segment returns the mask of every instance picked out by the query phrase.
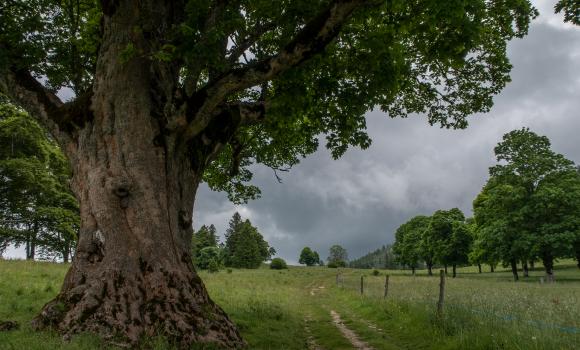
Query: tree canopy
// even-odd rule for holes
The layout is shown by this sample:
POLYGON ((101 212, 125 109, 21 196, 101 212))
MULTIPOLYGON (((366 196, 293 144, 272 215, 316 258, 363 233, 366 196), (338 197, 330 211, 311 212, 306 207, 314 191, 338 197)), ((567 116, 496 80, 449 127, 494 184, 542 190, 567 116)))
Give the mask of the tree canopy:
POLYGON ((393 251, 397 257, 397 261, 403 265, 412 268, 413 272, 421 259, 421 242, 423 235, 429 224, 430 218, 425 216, 415 216, 407 222, 400 226, 395 233, 395 243, 393 246, 393 251))
MULTIPOLYGON (((147 18, 133 28, 135 35, 122 40, 121 62, 144 58, 174 76, 176 85, 167 102, 185 112, 164 121, 169 133, 184 125, 185 138, 189 139, 219 124, 229 123, 237 126, 206 171, 204 178, 211 188, 228 191, 232 200, 239 201, 257 197, 258 188, 243 185, 252 178, 248 166, 255 161, 278 170, 296 164, 300 157, 316 151, 320 134, 326 135, 326 145, 337 158, 350 146, 368 147, 371 141, 365 131, 364 113, 378 106, 392 117, 405 117, 411 113, 425 113, 430 123, 453 128, 466 128, 468 115, 490 110, 492 99, 508 82, 511 66, 506 54, 506 41, 526 34, 530 20, 538 14, 527 0, 492 2, 482 0, 426 1, 290 1, 280 4, 261 1, 190 1, 173 1, 174 16, 169 27, 156 34, 147 18), (143 44, 137 37, 148 37, 148 45, 143 44)), ((3 53, 0 63, 0 87, 48 123, 51 119, 63 129, 82 125, 89 116, 80 108, 91 96, 96 77, 97 58, 103 41, 103 33, 99 23, 123 6, 113 1, 66 1, 59 3, 47 0, 14 0, 3 6, 0 12, 0 43, 3 53), (77 103, 59 104, 52 92, 65 87, 75 92, 77 103), (35 107, 28 96, 13 94, 28 89, 44 96, 35 107), (43 77, 43 85, 34 81, 32 77, 43 77)), ((139 15, 147 16, 153 8, 143 8, 139 15)))
POLYGON ((319 255, 316 251, 312 251, 310 247, 304 247, 301 252, 299 258, 299 262, 300 264, 304 264, 308 266, 312 266, 317 265, 320 263, 320 259, 319 255))
POLYGON ((348 254, 346 249, 339 245, 334 245, 329 248, 328 265, 345 266, 348 261, 348 254))
POLYGON ((477 227, 482 240, 488 243, 479 243, 480 247, 489 251, 486 255, 510 265, 517 280, 516 262, 529 260, 536 257, 541 259, 551 280, 553 261, 556 257, 572 256, 573 244, 578 238, 578 218, 580 195, 578 188, 580 179, 573 162, 552 150, 548 137, 538 135, 526 128, 507 133, 495 149, 496 156, 499 164, 490 168, 490 179, 482 191, 474 201, 474 211, 477 227))

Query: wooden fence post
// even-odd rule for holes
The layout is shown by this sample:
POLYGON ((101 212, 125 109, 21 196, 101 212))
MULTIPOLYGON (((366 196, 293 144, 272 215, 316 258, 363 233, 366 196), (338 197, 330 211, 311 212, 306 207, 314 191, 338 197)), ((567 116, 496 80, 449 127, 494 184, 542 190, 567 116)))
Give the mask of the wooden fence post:
POLYGON ((439 299, 437 305, 437 316, 438 318, 442 317, 443 313, 444 298, 445 290, 445 274, 444 270, 440 270, 440 282, 439 295, 439 299))
POLYGON ((364 293, 364 277, 365 276, 361 275, 360 286, 360 294, 363 295, 364 293))
POLYGON ((385 277, 384 294, 384 298, 386 298, 388 294, 389 279, 389 275, 387 274, 385 277))

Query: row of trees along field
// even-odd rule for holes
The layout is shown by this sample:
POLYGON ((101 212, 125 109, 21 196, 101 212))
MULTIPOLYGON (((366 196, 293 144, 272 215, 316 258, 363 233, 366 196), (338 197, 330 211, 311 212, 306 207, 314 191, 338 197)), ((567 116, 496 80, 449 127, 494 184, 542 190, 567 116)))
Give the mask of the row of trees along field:
POLYGON ((202 226, 198 231, 194 232, 192 240, 192 255, 195 266, 201 269, 207 269, 212 272, 219 270, 223 266, 239 268, 258 268, 265 261, 270 260, 272 256, 276 253, 275 249, 268 244, 255 226, 252 225, 249 219, 243 220, 237 211, 231 219, 225 234, 225 242, 219 243, 214 225, 206 226, 202 226))
POLYGON ((39 124, 27 114, 7 101, 4 97, 0 95, 0 257, 10 244, 17 248, 24 245, 27 259, 57 259, 68 262, 74 252, 80 222, 78 204, 68 185, 71 174, 67 160, 55 142, 39 124))
MULTIPOLYGON (((346 267, 348 264, 348 254, 347 250, 343 247, 339 245, 335 244, 329 248, 329 255, 327 259, 328 263, 327 267, 333 268, 342 267, 346 267)), ((308 266, 312 266, 317 265, 324 266, 324 262, 319 256, 318 252, 314 251, 309 247, 304 247, 301 252, 299 258, 299 263, 308 266)))
POLYGON ((580 269, 580 173, 572 161, 553 151, 547 137, 538 135, 524 127, 505 134, 502 141, 495 148, 495 155, 498 163, 489 170, 490 178, 473 203, 473 218, 466 218, 459 209, 438 210, 431 216, 415 216, 397 229, 393 250, 399 262, 414 271, 423 262, 431 275, 433 265, 452 266, 454 278, 457 265, 478 264, 480 273, 482 264, 489 264, 492 270, 499 263, 511 267, 514 279, 518 280, 518 264, 521 264, 524 276, 528 276, 528 267, 538 260, 543 263, 548 281, 554 281, 554 261, 559 258, 576 258, 580 269))

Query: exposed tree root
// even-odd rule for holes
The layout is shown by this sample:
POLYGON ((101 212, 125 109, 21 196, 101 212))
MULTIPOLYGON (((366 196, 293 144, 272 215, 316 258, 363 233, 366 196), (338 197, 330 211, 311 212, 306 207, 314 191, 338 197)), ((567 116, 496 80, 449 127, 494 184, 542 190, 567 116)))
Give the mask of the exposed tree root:
POLYGON ((103 271, 99 276, 88 281, 82 281, 72 288, 66 288, 53 300, 45 305, 40 315, 33 320, 33 327, 37 329, 54 328, 60 332, 67 338, 76 333, 85 332, 95 333, 107 341, 120 345, 136 346, 145 338, 160 335, 181 348, 185 348, 194 343, 212 343, 222 348, 243 348, 245 344, 235 326, 219 306, 209 298, 201 281, 194 273, 189 279, 180 271, 153 270, 150 266, 145 266, 144 273, 133 276, 124 276, 120 271, 103 271))

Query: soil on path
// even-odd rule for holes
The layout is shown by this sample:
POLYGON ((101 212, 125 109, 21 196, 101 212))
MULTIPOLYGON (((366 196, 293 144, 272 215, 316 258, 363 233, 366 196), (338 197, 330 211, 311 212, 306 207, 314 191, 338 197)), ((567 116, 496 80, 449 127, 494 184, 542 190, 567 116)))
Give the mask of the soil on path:
POLYGON ((361 340, 359 338, 356 334, 345 325, 341 319, 339 314, 336 311, 332 310, 330 312, 332 318, 335 325, 340 331, 345 338, 349 340, 355 349, 360 350, 374 350, 374 348, 370 347, 368 344, 361 340))

